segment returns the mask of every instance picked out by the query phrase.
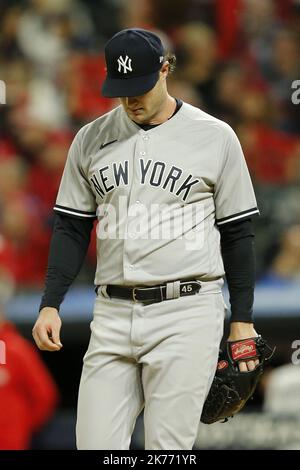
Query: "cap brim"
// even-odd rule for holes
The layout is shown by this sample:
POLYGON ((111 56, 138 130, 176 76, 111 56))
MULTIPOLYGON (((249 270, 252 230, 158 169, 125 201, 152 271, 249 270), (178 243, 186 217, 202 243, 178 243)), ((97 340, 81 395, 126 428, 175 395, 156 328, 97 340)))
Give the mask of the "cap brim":
POLYGON ((152 74, 140 77, 137 77, 117 79, 106 77, 106 78, 102 86, 102 93, 104 97, 114 98, 121 97, 128 97, 139 96, 144 94, 151 90, 155 85, 158 80, 159 75, 159 71, 157 71, 152 74))

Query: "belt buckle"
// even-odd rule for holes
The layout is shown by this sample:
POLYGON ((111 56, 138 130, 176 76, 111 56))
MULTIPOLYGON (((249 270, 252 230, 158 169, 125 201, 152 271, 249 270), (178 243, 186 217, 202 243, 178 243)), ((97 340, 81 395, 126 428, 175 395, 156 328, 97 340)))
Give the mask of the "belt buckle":
POLYGON ((136 290, 139 288, 135 287, 132 289, 132 298, 134 302, 137 302, 138 301, 136 297, 136 290))

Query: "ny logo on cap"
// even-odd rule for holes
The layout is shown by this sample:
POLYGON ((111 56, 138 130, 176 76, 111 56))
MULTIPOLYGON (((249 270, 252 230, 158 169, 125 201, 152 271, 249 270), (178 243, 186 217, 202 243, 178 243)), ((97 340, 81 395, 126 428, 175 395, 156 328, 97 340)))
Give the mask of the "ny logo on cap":
POLYGON ((121 72, 122 66, 123 68, 123 73, 126 74, 129 70, 131 73, 132 69, 131 65, 132 59, 130 58, 126 55, 125 60, 121 55, 118 59, 118 72, 121 72))

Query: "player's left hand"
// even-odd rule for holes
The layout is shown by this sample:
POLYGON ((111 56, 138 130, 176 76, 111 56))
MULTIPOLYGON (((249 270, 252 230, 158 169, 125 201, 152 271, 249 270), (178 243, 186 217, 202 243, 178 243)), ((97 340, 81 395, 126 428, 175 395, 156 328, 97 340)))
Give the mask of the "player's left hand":
MULTIPOLYGON (((238 341, 244 339, 256 337, 259 335, 254 328, 253 323, 239 322, 231 322, 230 327, 230 334, 227 341, 238 341)), ((241 372, 245 372, 254 370, 259 363, 258 359, 252 360, 254 359, 246 361, 241 361, 239 364, 239 368, 241 372)))

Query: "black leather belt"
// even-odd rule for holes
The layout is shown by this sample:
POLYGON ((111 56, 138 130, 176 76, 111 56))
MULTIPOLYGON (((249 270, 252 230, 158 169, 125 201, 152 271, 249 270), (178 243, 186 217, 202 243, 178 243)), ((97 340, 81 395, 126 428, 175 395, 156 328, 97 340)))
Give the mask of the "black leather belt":
MULTIPOLYGON (((199 292, 201 285, 199 281, 195 280, 189 281, 180 281, 178 295, 173 297, 167 298, 167 288, 166 284, 161 285, 157 286, 145 287, 133 287, 114 285, 106 285, 106 291, 109 297, 114 297, 123 299, 127 299, 135 301, 146 302, 160 302, 164 300, 170 300, 173 298, 184 296, 193 295, 199 292)), ((97 286, 95 290, 98 294, 98 288, 101 286, 97 286)))

